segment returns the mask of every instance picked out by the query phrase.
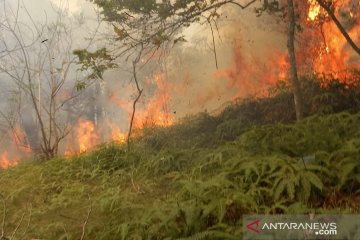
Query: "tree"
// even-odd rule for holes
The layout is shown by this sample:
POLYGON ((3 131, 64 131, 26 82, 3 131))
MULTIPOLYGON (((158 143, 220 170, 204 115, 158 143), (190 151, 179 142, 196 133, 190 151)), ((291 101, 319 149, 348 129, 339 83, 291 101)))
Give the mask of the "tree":
MULTIPOLYGON (((69 122, 66 117, 67 113, 64 109, 82 92, 76 91, 80 89, 83 81, 87 76, 82 77, 75 73, 76 58, 71 54, 74 43, 73 35, 74 27, 64 11, 57 10, 55 22, 41 24, 37 24, 27 10, 25 6, 21 6, 29 24, 25 24, 18 16, 21 5, 18 1, 16 12, 6 6, 4 1, 4 17, 0 24, 0 30, 3 34, 2 45, 5 49, 0 60, 0 73, 4 79, 9 80, 8 84, 17 90, 17 103, 19 107, 18 115, 21 120, 20 122, 26 133, 30 145, 33 151, 47 159, 54 157, 58 152, 60 143, 70 132, 69 122)), ((85 47, 89 47, 91 43, 90 39, 85 47)))
POLYGON ((288 40, 287 47, 288 49, 288 53, 290 61, 290 75, 292 86, 294 98, 295 111, 297 120, 301 120, 303 117, 303 94, 301 89, 301 85, 298 76, 298 75, 295 52, 295 47, 294 43, 295 39, 295 34, 296 22, 294 4, 293 0, 287 0, 288 9, 287 12, 289 17, 288 40))

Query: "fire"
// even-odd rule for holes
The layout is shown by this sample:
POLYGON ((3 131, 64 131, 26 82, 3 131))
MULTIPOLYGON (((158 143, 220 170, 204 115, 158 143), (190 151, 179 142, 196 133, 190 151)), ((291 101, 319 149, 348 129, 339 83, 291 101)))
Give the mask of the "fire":
MULTIPOLYGON (((345 80, 350 78, 344 73, 349 69, 359 69, 360 58, 354 53, 341 33, 335 24, 329 17, 325 10, 318 4, 316 0, 307 0, 307 2, 299 2, 298 10, 300 25, 305 28, 297 33, 297 38, 296 57, 299 77, 313 72, 322 73, 326 76, 332 75, 334 77, 345 80)), ((235 98, 241 98, 252 95, 262 96, 270 86, 280 80, 288 80, 289 64, 287 49, 280 50, 281 48, 262 53, 262 57, 268 60, 264 61, 255 57, 248 57, 242 48, 243 40, 235 41, 233 52, 233 60, 231 65, 225 68, 216 71, 214 75, 216 79, 226 79, 228 84, 227 89, 231 90, 236 89, 235 98)), ((360 36, 360 4, 355 5, 347 0, 343 2, 333 2, 332 7, 335 13, 338 17, 353 40, 359 44, 360 36)), ((206 95, 207 99, 214 95, 209 93, 210 97, 206 95)))
POLYGON ((126 134, 122 132, 119 128, 115 128, 113 129, 112 129, 111 133, 111 137, 113 141, 120 143, 124 143, 126 139, 126 134))
POLYGON ((7 169, 5 168, 13 167, 17 166, 19 163, 21 158, 29 156, 32 154, 31 147, 28 145, 26 135, 24 131, 20 128, 16 127, 11 129, 8 133, 8 135, 11 140, 9 143, 5 144, 1 150, 3 150, 2 154, 0 151, 0 168, 7 169))
POLYGON ((265 64, 260 61, 260 59, 246 59, 243 54, 240 42, 235 42, 233 49, 233 63, 229 67, 215 71, 214 77, 217 79, 225 78, 228 82, 228 89, 235 89, 236 92, 233 98, 241 98, 254 95, 261 96, 265 95, 267 89, 281 79, 283 80, 287 78, 288 64, 287 58, 285 53, 275 51, 271 53, 270 60, 265 64))
MULTIPOLYGON (((150 78, 146 79, 145 83, 147 86, 147 88, 156 87, 155 91, 152 96, 152 97, 145 99, 145 103, 140 101, 138 103, 136 107, 136 111, 134 120, 133 127, 137 129, 141 129, 145 127, 156 126, 168 126, 172 125, 174 120, 169 110, 168 104, 170 100, 170 95, 172 91, 175 87, 166 81, 166 77, 164 73, 159 73, 150 78)), ((121 109, 127 113, 128 117, 128 122, 130 122, 133 110, 133 103, 131 100, 127 100, 123 99, 116 95, 113 92, 110 96, 109 100, 121 109)), ((123 136, 123 133, 119 134, 123 136)))
POLYGON ((6 169, 10 167, 14 167, 14 166, 18 165, 18 163, 19 159, 15 158, 14 157, 11 161, 8 156, 8 152, 5 152, 0 155, 0 168, 6 169))
POLYGON ((30 145, 27 142, 27 138, 25 133, 22 129, 18 128, 14 128, 11 133, 12 142, 14 146, 15 146, 19 149, 20 153, 26 155, 30 155, 32 152, 30 145))
POLYGON ((317 18, 320 13, 321 7, 316 1, 317 0, 308 0, 309 4, 308 19, 309 21, 313 21, 317 18))
POLYGON ((113 124, 108 120, 107 119, 107 124, 110 129, 110 137, 112 141, 119 143, 125 143, 127 136, 127 134, 122 131, 121 130, 121 129, 113 124))
POLYGON ((78 124, 76 130, 76 135, 79 149, 80 153, 85 152, 90 149, 97 145, 99 142, 99 137, 94 125, 94 123, 88 120, 78 119, 78 124))
POLYGON ((95 126, 93 122, 89 120, 86 120, 79 118, 77 124, 74 129, 75 129, 75 134, 73 134, 67 142, 68 147, 66 148, 64 156, 70 156, 77 153, 83 153, 95 147, 100 141, 99 133, 95 126))
POLYGON ((148 104, 143 110, 139 112, 138 117, 136 118, 134 126, 139 128, 156 125, 159 126, 169 126, 173 124, 173 120, 168 108, 168 104, 170 99, 170 84, 167 83, 165 74, 161 73, 154 75, 154 77, 147 80, 150 84, 156 85, 156 90, 153 96, 149 99, 148 104))
MULTIPOLYGON (((359 67, 359 60, 349 46, 346 40, 333 22, 328 16, 326 12, 322 10, 315 0, 308 0, 309 5, 307 19, 308 26, 312 31, 308 31, 306 47, 302 47, 299 51, 301 52, 300 55, 304 55, 301 62, 305 62, 305 59, 313 59, 311 64, 315 72, 331 75, 340 79, 346 79, 345 70, 359 67), (322 17, 318 18, 321 13, 322 17)), ((352 39, 357 43, 360 36, 360 14, 354 14, 356 8, 359 9, 359 6, 355 6, 351 1, 346 0, 343 2, 333 2, 334 12, 352 39)))

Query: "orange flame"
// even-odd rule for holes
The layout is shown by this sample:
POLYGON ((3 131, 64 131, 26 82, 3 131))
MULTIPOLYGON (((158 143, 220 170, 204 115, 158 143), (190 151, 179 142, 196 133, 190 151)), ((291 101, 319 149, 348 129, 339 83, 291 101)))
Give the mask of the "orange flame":
POLYGON ((27 140, 25 132, 22 129, 18 128, 14 128, 11 133, 12 141, 13 145, 17 147, 20 151, 20 153, 27 155, 30 155, 32 152, 31 148, 29 144, 27 144, 27 140))
POLYGON ((99 138, 96 132, 94 125, 91 121, 79 119, 78 123, 77 134, 77 139, 79 143, 79 148, 80 152, 84 152, 93 147, 98 143, 99 138))
MULTIPOLYGON (((308 39, 313 42, 313 45, 307 48, 314 52, 306 57, 314 59, 312 65, 315 72, 330 74, 341 79, 347 78, 341 74, 343 74, 344 70, 359 67, 359 60, 356 59, 355 55, 344 37, 333 22, 334 21, 324 21, 320 22, 316 20, 321 13, 326 18, 328 14, 322 10, 315 0, 308 0, 309 5, 308 14, 308 20, 310 24, 314 24, 317 26, 309 35, 308 39)), ((354 14, 351 9, 350 5, 351 5, 350 1, 345 1, 335 5, 334 12, 338 13, 342 10, 342 15, 338 17, 340 21, 343 19, 343 24, 351 38, 356 42, 360 37, 360 14, 354 14)), ((354 8, 360 8, 358 6, 354 8)))
POLYGON ((18 163, 19 159, 15 158, 14 157, 11 161, 8 156, 8 152, 5 152, 0 155, 0 168, 6 169, 10 167, 14 167, 14 166, 18 165, 18 163))
POLYGON ((13 128, 8 133, 11 139, 11 141, 5 145, 6 146, 2 149, 7 149, 1 153, 0 154, 0 168, 4 168, 14 167, 18 165, 20 161, 21 158, 31 155, 32 151, 30 146, 27 143, 26 135, 24 131, 22 129, 18 128, 13 128))
POLYGON ((320 13, 321 7, 317 2, 316 0, 308 0, 309 6, 308 15, 308 19, 309 21, 313 21, 317 18, 320 13))
POLYGON ((67 141, 68 145, 72 144, 66 148, 64 156, 70 156, 77 153, 83 153, 91 149, 97 145, 100 141, 100 138, 98 132, 95 127, 92 121, 86 120, 79 118, 77 124, 75 128, 75 136, 72 137, 74 138, 67 141))
POLYGON ((110 135, 111 140, 116 142, 119 143, 125 143, 127 136, 127 134, 121 131, 121 129, 113 124, 108 120, 107 119, 107 124, 109 127, 111 132, 110 133, 111 137, 110 135))
POLYGON ((233 63, 228 68, 217 70, 213 76, 217 79, 224 78, 228 80, 228 89, 235 88, 236 90, 235 99, 254 95, 262 96, 270 86, 275 84, 280 79, 285 79, 287 75, 288 66, 286 53, 275 52, 277 51, 272 52, 272 56, 269 56, 270 60, 267 64, 261 64, 259 58, 251 61, 244 58, 241 47, 241 43, 238 41, 234 43, 233 52, 233 63))
MULTIPOLYGON (((166 82, 165 74, 161 73, 157 73, 151 78, 146 79, 146 84, 151 85, 155 85, 156 89, 152 97, 145 100, 146 102, 145 106, 139 101, 136 108, 136 112, 133 125, 137 129, 141 129, 145 127, 156 126, 168 126, 173 124, 173 118, 169 111, 168 107, 168 103, 170 99, 170 92, 173 87, 170 83, 166 82)), ((109 99, 112 102, 128 114, 129 123, 133 112, 132 102, 118 97, 116 94, 112 93, 109 99)))
POLYGON ((146 127, 155 125, 158 126, 169 126, 173 124, 173 120, 168 108, 168 103, 170 99, 169 91, 170 84, 166 82, 166 77, 164 73, 155 74, 154 77, 147 80, 150 84, 156 85, 156 91, 154 95, 148 101, 149 104, 143 110, 139 112, 135 120, 134 126, 138 128, 146 127))

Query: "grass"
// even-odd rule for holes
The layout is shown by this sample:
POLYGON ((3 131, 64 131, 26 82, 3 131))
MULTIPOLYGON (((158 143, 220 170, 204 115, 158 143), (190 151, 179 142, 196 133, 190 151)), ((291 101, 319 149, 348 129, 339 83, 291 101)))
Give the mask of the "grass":
POLYGON ((0 191, 5 204, 0 210, 0 216, 5 216, 0 227, 8 238, 15 239, 203 239, 242 239, 242 215, 254 213, 275 214, 288 213, 360 213, 360 114, 355 110, 344 107, 332 112, 320 112, 297 123, 283 111, 273 111, 277 104, 284 105, 288 95, 286 91, 273 97, 262 100, 255 99, 230 106, 217 117, 204 113, 188 118, 169 128, 146 128, 144 134, 133 142, 131 153, 125 146, 113 144, 99 146, 98 150, 70 158, 58 158, 45 162, 25 162, 18 167, 0 171, 0 191), (268 118, 258 119, 260 115, 268 118))

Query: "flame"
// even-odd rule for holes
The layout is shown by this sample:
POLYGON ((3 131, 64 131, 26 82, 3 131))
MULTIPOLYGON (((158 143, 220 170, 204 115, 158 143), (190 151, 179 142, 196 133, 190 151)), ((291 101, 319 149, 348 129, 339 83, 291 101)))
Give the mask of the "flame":
POLYGON ((26 134, 25 133, 21 128, 16 127, 11 129, 8 133, 9 137, 10 137, 11 141, 3 146, 2 146, 4 151, 0 154, 0 168, 4 168, 5 169, 10 167, 14 167, 18 165, 20 161, 20 159, 31 155, 32 153, 31 147, 27 144, 26 134))
POLYGON ((248 60, 243 56, 240 40, 234 43, 233 52, 233 62, 229 67, 219 70, 214 73, 214 77, 217 79, 225 78, 228 82, 228 89, 235 89, 236 91, 233 99, 256 95, 261 96, 265 95, 268 88, 276 83, 280 79, 286 79, 287 75, 288 67, 287 55, 278 51, 272 51, 269 61, 265 64, 259 59, 248 60))
MULTIPOLYGON (((359 60, 356 59, 355 55, 344 37, 333 22, 334 21, 316 21, 320 13, 326 18, 328 18, 326 12, 320 11, 320 7, 315 0, 308 0, 309 5, 308 14, 308 21, 316 26, 308 35, 309 42, 313 42, 313 44, 306 47, 312 51, 305 57, 313 59, 312 67, 315 72, 324 73, 342 79, 347 78, 343 74, 346 69, 357 68, 359 67, 359 60)), ((355 15, 352 11, 350 1, 345 0, 341 5, 335 5, 334 13, 339 13, 340 9, 343 13, 338 17, 352 39, 358 42, 360 38, 360 18, 359 14, 355 15), (346 19, 346 14, 348 11, 348 19, 346 19)))
POLYGON ((77 153, 83 153, 95 147, 100 141, 99 132, 95 127, 94 123, 92 121, 79 118, 77 123, 75 127, 74 126, 75 132, 75 133, 67 143, 68 147, 66 149, 64 153, 65 156, 69 156, 73 155, 77 153))
POLYGON ((321 7, 317 2, 316 0, 308 0, 309 5, 308 16, 308 20, 311 21, 315 21, 315 19, 319 16, 321 8, 321 7))
MULTIPOLYGON (((309 2, 299 3, 299 14, 301 25, 306 27, 304 30, 298 33, 298 39, 302 42, 296 46, 296 57, 299 76, 304 75, 310 72, 322 73, 326 76, 330 76, 348 81, 349 77, 345 70, 352 69, 359 69, 360 60, 348 45, 346 40, 333 22, 326 13, 315 0, 306 0, 309 2)), ((265 62, 255 57, 251 59, 242 52, 242 42, 238 40, 234 43, 233 54, 233 60, 230 66, 216 71, 214 75, 216 79, 226 79, 228 84, 227 89, 231 90, 236 89, 235 98, 241 98, 255 95, 262 96, 270 86, 281 80, 288 80, 289 64, 287 51, 279 48, 263 53, 262 57, 267 60, 265 62)), ((360 5, 353 7, 348 0, 344 0, 344 4, 337 3, 332 5, 335 7, 334 12, 339 15, 339 19, 344 22, 347 31, 352 39, 359 42, 360 38, 360 11, 354 11, 355 8, 359 9, 360 5), (341 15, 339 12, 339 8, 345 8, 341 10, 341 15), (348 16, 347 20, 344 16, 348 16)), ((210 99, 214 92, 204 96, 205 100, 210 99)))
POLYGON ((6 169, 10 167, 16 167, 14 166, 18 165, 19 159, 17 158, 13 158, 11 161, 8 156, 8 152, 6 151, 0 155, 0 168, 6 169))
POLYGON ((99 142, 99 137, 94 125, 94 123, 88 120, 79 119, 78 121, 78 125, 76 129, 76 133, 77 139, 79 145, 79 149, 80 153, 83 153, 97 145, 99 142))
POLYGON ((153 96, 149 99, 148 104, 143 110, 138 113, 134 126, 138 128, 146 127, 155 125, 158 126, 169 126, 173 124, 173 120, 172 116, 169 111, 168 107, 168 103, 170 99, 170 94, 169 96, 170 89, 170 85, 166 81, 166 77, 164 73, 158 73, 151 78, 147 79, 148 82, 156 86, 156 90, 153 96))
POLYGON ((21 154, 28 155, 30 155, 32 152, 31 148, 29 144, 27 144, 27 138, 25 133, 22 129, 18 128, 14 128, 11 133, 12 142, 14 146, 15 146, 19 149, 21 154))
MULTIPOLYGON (((170 95, 174 86, 166 81, 165 73, 159 73, 150 78, 146 79, 145 84, 151 86, 155 86, 155 91, 152 97, 146 99, 144 104, 138 103, 136 107, 136 112, 134 118, 133 127, 137 129, 141 129, 145 127, 156 126, 169 126, 173 124, 174 120, 169 110, 168 104, 170 100, 170 95)), ((110 96, 109 100, 127 113, 128 117, 128 122, 130 122, 133 110, 133 102, 125 99, 121 98, 113 92, 110 96)))
POLYGON ((110 136, 111 140, 116 142, 119 143, 125 143, 127 136, 127 134, 122 131, 121 130, 121 129, 113 124, 107 119, 106 121, 108 126, 110 129, 110 136))

